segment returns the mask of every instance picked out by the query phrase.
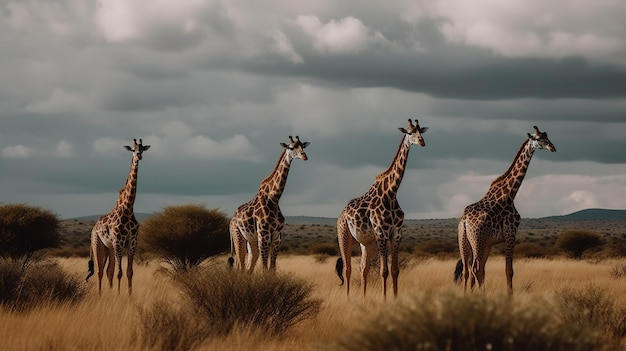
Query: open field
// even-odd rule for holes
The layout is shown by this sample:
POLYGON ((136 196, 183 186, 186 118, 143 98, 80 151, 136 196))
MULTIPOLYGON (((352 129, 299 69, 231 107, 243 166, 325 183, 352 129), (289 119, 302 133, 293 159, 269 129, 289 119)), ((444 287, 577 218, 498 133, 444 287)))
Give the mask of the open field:
MULTIPOLYGON (((349 299, 334 272, 335 257, 322 258, 311 256, 278 255, 278 271, 291 273, 312 283, 314 287, 314 297, 322 299, 322 307, 316 318, 303 321, 278 337, 267 337, 249 330, 242 330, 221 338, 206 341, 199 349, 206 350, 232 350, 243 349, 266 350, 309 350, 332 349, 331 343, 354 329, 356 322, 372 318, 383 309, 387 309, 412 296, 428 291, 438 294, 462 289, 452 282, 455 259, 411 259, 400 273, 399 298, 383 302, 377 278, 371 278, 375 282, 368 287, 368 295, 364 300, 360 295, 358 272, 353 270, 352 292, 349 299)), ((166 276, 159 272, 160 265, 154 261, 145 261, 135 267, 134 292, 130 299, 125 293, 125 277, 122 281, 122 294, 107 289, 98 297, 95 279, 90 280, 88 298, 72 306, 43 306, 26 313, 12 313, 0 310, 0 338, 4 350, 140 350, 142 330, 138 311, 163 298, 176 298, 177 292, 166 276)), ((579 289, 591 285, 604 289, 613 297, 617 307, 626 308, 626 276, 613 274, 615 267, 625 267, 626 259, 614 259, 598 261, 559 259, 519 259, 515 261, 514 300, 521 304, 531 306, 544 299, 551 299, 565 288, 579 289)), ((506 292, 503 258, 494 256, 487 265, 485 295, 494 298, 506 292)), ((69 272, 83 276, 86 272, 86 258, 60 258, 59 263, 69 272)), ((224 262, 227 257, 219 257, 224 262)))

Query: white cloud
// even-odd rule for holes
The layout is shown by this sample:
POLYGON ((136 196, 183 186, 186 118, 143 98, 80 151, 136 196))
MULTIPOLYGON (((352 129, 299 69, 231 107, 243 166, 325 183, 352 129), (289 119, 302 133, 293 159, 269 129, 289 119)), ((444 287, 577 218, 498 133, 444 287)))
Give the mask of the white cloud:
POLYGON ((1 152, 1 156, 8 158, 29 158, 32 154, 33 150, 31 148, 21 145, 15 145, 13 146, 8 146, 3 148, 1 152))
POLYGON ((308 35, 312 38, 315 49, 321 53, 340 54, 350 54, 357 53, 364 50, 374 43, 383 43, 387 41, 381 33, 370 29, 360 20, 351 16, 345 17, 337 21, 333 20, 323 24, 317 16, 298 16, 295 23, 308 35))
POLYGON ((71 157, 75 155, 74 149, 72 144, 65 140, 61 140, 57 145, 52 154, 56 157, 71 157))
POLYGON ((3 6, 6 10, 1 16, 6 18, 6 22, 11 30, 22 33, 37 31, 46 34, 48 38, 53 37, 66 37, 75 34, 80 34, 76 22, 84 20, 88 17, 90 9, 88 5, 83 1, 72 0, 51 2, 43 1, 24 0, 22 1, 10 1, 3 6))
POLYGON ((216 26, 215 21, 208 21, 207 15, 212 12, 220 16, 228 16, 220 1, 187 0, 173 1, 163 0, 151 0, 149 4, 139 0, 102 0, 96 14, 96 20, 106 40, 115 43, 122 43, 145 42, 157 47, 170 49, 184 47, 190 44, 198 42, 206 33, 210 26, 216 26))
POLYGON ((304 61, 301 55, 296 52, 287 36, 282 31, 276 30, 271 36, 273 41, 276 52, 286 58, 291 62, 296 64, 305 62, 304 61))
POLYGON ((596 176, 576 174, 561 174, 557 175, 547 175, 536 177, 528 182, 524 182, 523 188, 519 195, 519 201, 524 207, 528 207, 528 211, 533 213, 533 217, 541 217, 547 214, 556 213, 565 214, 588 208, 598 207, 619 209, 626 208, 626 198, 615 195, 626 193, 626 175, 600 175, 596 176))
POLYGON ((114 151, 120 150, 124 145, 128 145, 130 143, 126 140, 114 139, 115 138, 106 137, 104 138, 100 138, 95 140, 92 145, 94 150, 98 153, 110 153, 114 151))
MULTIPOLYGON (((621 0, 600 0, 591 2, 576 0, 549 2, 538 0, 515 2, 504 2, 496 0, 482 0, 469 2, 461 0, 440 0, 426 4, 424 12, 412 10, 422 16, 429 16, 443 19, 442 31, 449 41, 488 48, 502 55, 514 57, 535 57, 562 58, 572 56, 579 56, 596 61, 626 65, 624 58, 626 51, 626 28, 621 24, 626 16, 626 8, 621 0)), ((419 8, 423 9, 424 3, 419 8)))
POLYGON ((245 136, 241 134, 237 134, 219 141, 216 141, 206 136, 195 134, 193 129, 181 121, 171 121, 158 126, 157 130, 154 134, 144 137, 144 142, 153 145, 153 148, 149 151, 157 157, 174 158, 183 158, 209 160, 220 159, 245 159, 252 160, 256 158, 257 153, 251 144, 245 136))
POLYGON ((39 113, 66 113, 82 111, 88 108, 89 104, 87 99, 79 94, 78 93, 68 92, 62 88, 55 88, 50 95, 50 96, 42 100, 31 103, 26 106, 24 110, 39 113))

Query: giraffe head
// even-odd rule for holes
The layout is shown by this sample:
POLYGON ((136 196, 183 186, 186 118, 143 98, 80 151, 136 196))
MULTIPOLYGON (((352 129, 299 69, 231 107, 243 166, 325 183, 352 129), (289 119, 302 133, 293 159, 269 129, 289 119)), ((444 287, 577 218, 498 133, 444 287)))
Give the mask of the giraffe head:
POLYGON ((300 158, 305 161, 309 159, 304 151, 304 150, 311 142, 301 142, 298 135, 295 139, 289 136, 290 142, 289 144, 284 143, 280 143, 281 146, 286 149, 287 155, 290 159, 300 158))
POLYGON ((552 152, 556 152, 556 148, 548 138, 547 132, 540 132, 537 126, 534 126, 535 132, 534 134, 527 133, 527 138, 531 141, 531 146, 535 149, 546 149, 552 152))
POLYGON ((138 143, 136 139, 133 139, 134 143, 132 147, 127 145, 123 147, 128 150, 133 152, 133 161, 138 161, 142 159, 142 153, 150 148, 150 145, 142 145, 142 139, 140 139, 138 143))
POLYGON ((409 143, 412 144, 417 144, 421 146, 421 147, 425 146, 424 140, 421 133, 425 133, 428 129, 428 127, 420 127, 417 118, 414 125, 410 118, 408 120, 408 129, 402 128, 398 128, 401 132, 405 134, 409 143))

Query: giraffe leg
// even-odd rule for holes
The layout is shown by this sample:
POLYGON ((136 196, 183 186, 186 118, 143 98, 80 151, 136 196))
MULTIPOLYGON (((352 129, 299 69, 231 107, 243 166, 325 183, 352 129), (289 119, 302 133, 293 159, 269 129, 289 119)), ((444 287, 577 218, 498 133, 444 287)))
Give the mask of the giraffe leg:
POLYGON ((399 249, 401 237, 401 230, 397 229, 394 237, 391 243, 391 274, 393 287, 394 297, 397 297, 398 291, 399 264, 399 249))
POLYGON ((507 282, 508 290, 509 294, 513 293, 512 279, 514 274, 513 269, 513 259, 515 240, 515 236, 513 235, 513 239, 505 241, 505 266, 507 282))
POLYGON ((263 270, 269 270, 269 259, 271 244, 271 233, 264 231, 259 234, 260 238, 259 243, 259 248, 261 257, 261 261, 263 270))
POLYGON ((387 286, 387 279, 389 274, 388 261, 388 249, 386 240, 382 240, 378 242, 378 247, 380 267, 380 274, 382 278, 383 299, 386 300, 387 286))
POLYGON ((484 292, 485 288, 484 285, 485 273, 485 269, 486 265, 490 252, 491 247, 486 247, 484 250, 474 256, 474 274, 479 288, 484 292))
POLYGON ((368 255, 368 251, 365 245, 361 244, 361 260, 360 265, 361 275, 361 279, 363 290, 363 296, 365 299, 367 287, 367 277, 369 273, 370 265, 369 257, 368 255))
POLYGON ((281 238, 281 234, 279 232, 278 238, 272 243, 270 253, 270 265, 269 267, 270 271, 276 271, 276 263, 278 251, 282 240, 281 238))
POLYGON ((110 287, 113 288, 113 278, 115 267, 115 258, 114 254, 113 249, 108 249, 107 252, 107 257, 104 261, 108 261, 107 266, 107 276, 109 284, 110 287))
POLYGON ((122 257, 122 250, 121 243, 117 242, 115 245, 115 253, 116 261, 118 268, 117 281, 118 279, 118 294, 120 293, 121 289, 121 280, 123 276, 122 257))
POLYGON ((353 238, 348 227, 346 220, 340 215, 337 226, 338 236, 338 241, 341 257, 343 261, 344 265, 344 272, 346 284, 346 295, 349 296, 350 288, 351 266, 351 258, 353 243, 353 238))
POLYGON ((128 288, 128 292, 129 296, 132 295, 132 288, 133 268, 134 253, 135 249, 133 248, 132 247, 129 251, 127 262, 127 270, 128 288))
POLYGON ((98 280, 99 292, 101 292, 102 280, 104 273, 104 268, 107 262, 108 256, 108 251, 96 233, 92 233, 92 252, 94 253, 97 266, 98 270, 98 280))
POLYGON ((234 251, 236 258, 237 265, 240 271, 245 271, 246 267, 246 262, 245 262, 247 250, 247 242, 241 234, 237 228, 233 233, 231 230, 232 239, 233 241, 234 251))
MULTIPOLYGON (((464 219, 459 220, 458 233, 458 239, 459 251, 463 267, 462 273, 462 277, 464 286, 464 291, 467 291, 467 285, 470 273, 469 265, 473 266, 472 253, 472 249, 469 241, 467 238, 467 233, 464 219)), ((473 288, 474 282, 474 276, 472 273, 472 281, 471 285, 473 288)))
POLYGON ((248 271, 251 273, 253 272, 259 257, 259 250, 260 242, 256 243, 252 243, 248 244, 248 247, 250 251, 249 267, 248 271))

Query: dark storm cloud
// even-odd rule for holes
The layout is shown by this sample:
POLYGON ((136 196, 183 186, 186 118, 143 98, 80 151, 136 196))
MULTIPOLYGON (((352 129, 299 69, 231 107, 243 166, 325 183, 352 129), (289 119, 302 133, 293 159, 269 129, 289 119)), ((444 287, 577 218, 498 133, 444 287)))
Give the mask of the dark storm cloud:
POLYGON ((398 53, 381 49, 358 54, 338 57, 331 57, 318 55, 304 56, 304 62, 296 64, 257 65, 250 69, 256 72, 307 77, 317 80, 324 80, 326 84, 334 84, 357 87, 388 87, 431 95, 440 98, 494 100, 516 98, 539 98, 543 99, 564 98, 614 98, 626 96, 626 71, 617 67, 593 64, 576 57, 559 59, 517 58, 498 57, 485 49, 475 49, 448 44, 426 52, 398 53))
POLYGON ((410 217, 456 217, 464 205, 482 195, 492 178, 506 170, 533 124, 546 131, 558 149, 557 153, 537 152, 518 205, 533 209, 524 215, 558 214, 591 206, 626 207, 623 197, 614 196, 623 188, 626 75, 623 5, 599 2, 555 4, 534 0, 508 6, 495 6, 487 0, 469 3, 459 0, 368 2, 201 1, 155 2, 148 7, 136 1, 100 0, 97 5, 63 1, 53 4, 35 0, 7 2, 0 13, 0 73, 4 78, 0 86, 0 192, 5 202, 26 202, 49 206, 66 216, 87 215, 109 210, 128 173, 131 155, 122 148, 136 137, 153 146, 140 164, 138 211, 151 212, 171 204, 202 203, 230 211, 254 195, 261 180, 271 172, 281 151, 278 143, 295 134, 310 142, 308 162, 294 161, 282 203, 289 214, 335 216, 348 200, 363 193, 379 173, 389 166, 402 136, 397 128, 406 126, 406 118, 416 118, 431 129, 425 134, 426 148, 412 147, 400 201, 410 217))

